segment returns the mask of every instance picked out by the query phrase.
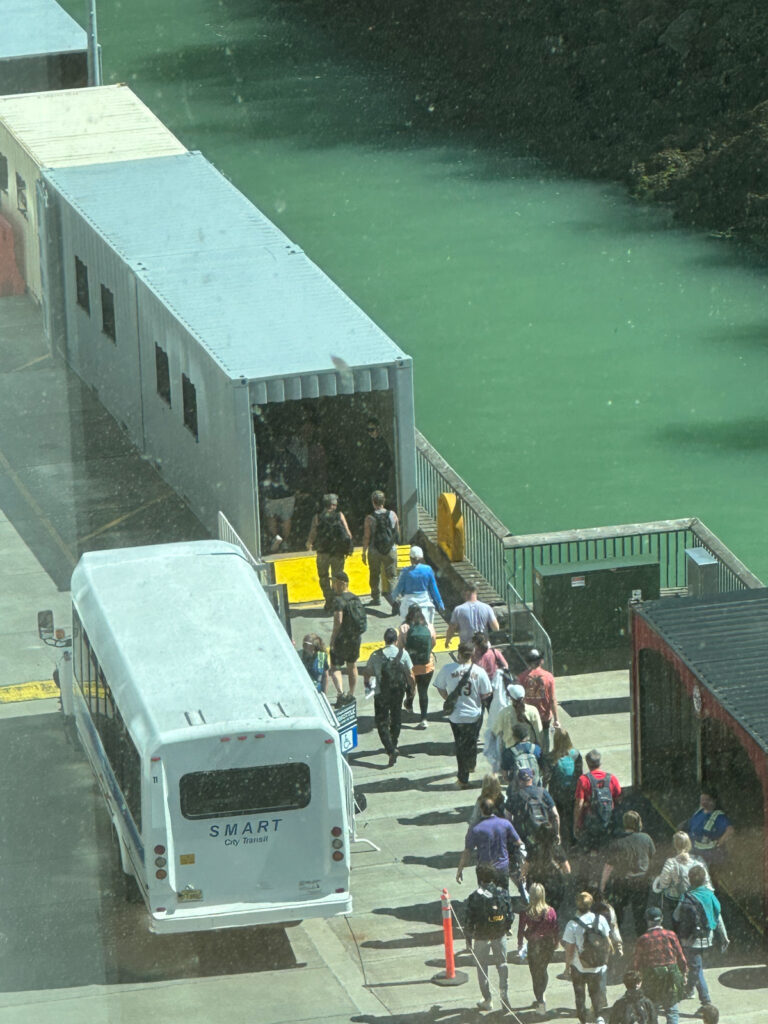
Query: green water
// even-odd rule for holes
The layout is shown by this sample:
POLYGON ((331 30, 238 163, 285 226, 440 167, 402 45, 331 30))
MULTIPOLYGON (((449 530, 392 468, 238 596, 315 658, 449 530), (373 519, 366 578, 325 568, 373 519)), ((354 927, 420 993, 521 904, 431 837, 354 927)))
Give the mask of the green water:
MULTIPOLYGON (((354 63, 310 19, 311 4, 200 0, 101 2, 99 16, 106 82, 126 80, 190 148, 198 148, 297 242, 415 359, 417 425, 512 530, 520 533, 697 515, 755 572, 768 580, 768 559, 761 532, 768 493, 768 421, 765 407, 768 346, 767 273, 723 241, 672 228, 664 211, 634 205, 618 187, 568 180, 511 151, 487 150, 456 130, 403 82, 354 63)), ((68 0, 63 5, 82 22, 84 2, 68 0)))

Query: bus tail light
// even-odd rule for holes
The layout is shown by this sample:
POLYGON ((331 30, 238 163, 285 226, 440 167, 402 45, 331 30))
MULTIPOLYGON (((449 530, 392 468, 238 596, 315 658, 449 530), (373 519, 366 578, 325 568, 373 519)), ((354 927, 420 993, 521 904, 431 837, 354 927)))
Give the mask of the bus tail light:
POLYGON ((167 877, 167 873, 164 869, 160 869, 156 871, 155 876, 158 879, 162 880, 167 877))
POLYGON ((338 837, 342 835, 342 831, 341 827, 337 826, 336 826, 331 829, 331 833, 333 837, 338 837))
POLYGON ((159 844, 154 847, 154 853, 157 855, 165 855, 166 849, 163 845, 159 844))
POLYGON ((344 855, 341 851, 337 850, 336 849, 332 855, 332 858, 336 861, 338 861, 343 860, 344 855))

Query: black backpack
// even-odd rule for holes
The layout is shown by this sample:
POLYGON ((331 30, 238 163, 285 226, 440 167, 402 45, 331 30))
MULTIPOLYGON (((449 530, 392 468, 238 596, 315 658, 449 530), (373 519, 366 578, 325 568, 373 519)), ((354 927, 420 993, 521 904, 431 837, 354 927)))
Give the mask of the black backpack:
POLYGON ((402 662, 402 649, 395 657, 389 658, 384 654, 379 679, 382 695, 386 696, 399 694, 401 698, 406 687, 407 671, 402 662))
POLYGON ((487 888, 473 893, 469 898, 472 921, 471 933, 472 937, 483 940, 499 939, 511 929, 514 917, 509 891, 490 883, 487 888))
POLYGON ((374 525, 372 540, 372 545, 376 551, 383 555, 389 554, 393 547, 396 541, 396 531, 392 521, 392 517, 390 511, 386 509, 380 509, 372 513, 374 525))
POLYGON ((525 821, 522 827, 528 838, 534 838, 539 828, 549 822, 549 814, 544 799, 544 791, 541 786, 534 785, 530 787, 523 787, 518 792, 518 796, 525 802, 525 821))
MULTIPOLYGON (((626 995, 618 1001, 621 1003, 622 1015, 620 1019, 621 1024, 651 1024, 654 1017, 650 1009, 653 1005, 649 999, 639 993, 636 995, 626 995)), ((613 1012, 610 1019, 614 1019, 613 1012)))
POLYGON ((685 893, 680 904, 678 913, 677 930, 678 936, 682 944, 691 945, 695 940, 707 939, 709 935, 709 927, 704 908, 700 902, 691 893, 685 893))
POLYGON ((591 793, 586 822, 590 831, 596 831, 606 833, 610 830, 613 819, 613 796, 610 784, 613 777, 608 772, 602 780, 596 779, 592 772, 588 772, 587 777, 590 783, 591 793))
POLYGON ((361 636, 366 632, 367 626, 367 613, 359 598, 353 594, 348 594, 344 596, 344 608, 342 622, 342 626, 352 634, 361 636))
POLYGON ((319 553, 337 555, 351 553, 351 539, 345 529, 341 520, 341 514, 337 511, 324 511, 318 517, 316 540, 316 547, 319 553))
POLYGON ((599 929, 600 916, 594 915, 593 921, 588 925, 576 918, 577 925, 583 929, 584 938, 583 947, 578 953, 580 961, 585 968, 595 968, 604 966, 608 963, 613 947, 609 937, 599 929))
POLYGON ((432 643, 432 638, 429 629, 426 625, 410 625, 405 638, 405 648, 408 652, 414 665, 427 665, 430 660, 430 654, 432 643))

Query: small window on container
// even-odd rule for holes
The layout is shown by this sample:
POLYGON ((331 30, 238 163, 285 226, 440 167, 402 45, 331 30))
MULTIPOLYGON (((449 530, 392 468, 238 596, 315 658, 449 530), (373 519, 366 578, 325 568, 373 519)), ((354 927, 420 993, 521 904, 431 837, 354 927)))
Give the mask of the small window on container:
POLYGON ((186 375, 182 374, 182 382, 183 416, 184 424, 194 436, 198 441, 198 423, 197 412, 196 391, 195 387, 186 375))
POLYGON ((76 289, 76 300, 78 305, 90 315, 90 304, 87 266, 75 255, 76 289))
POLYGON ((157 394, 171 407, 171 390, 170 381, 169 362, 167 353, 159 346, 155 344, 156 386, 157 394))
POLYGON ((6 157, 0 153, 0 191, 8 192, 9 185, 8 166, 8 162, 6 157))
POLYGON ((17 210, 26 218, 28 214, 27 193, 27 188, 25 180, 17 172, 15 177, 16 183, 17 210))
POLYGON ((113 342, 116 342, 115 313, 114 298, 113 292, 102 284, 101 289, 102 330, 113 342))

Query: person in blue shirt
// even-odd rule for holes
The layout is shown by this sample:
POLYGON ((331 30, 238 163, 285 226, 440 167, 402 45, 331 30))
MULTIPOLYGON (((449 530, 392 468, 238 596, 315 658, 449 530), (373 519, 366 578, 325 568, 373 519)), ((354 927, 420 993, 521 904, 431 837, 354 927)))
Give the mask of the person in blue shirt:
POLYGON ((393 602, 398 602, 401 615, 405 616, 410 606, 415 604, 420 607, 428 624, 433 624, 435 611, 444 612, 444 604, 437 586, 434 570, 424 562, 424 554, 421 547, 415 545, 410 548, 410 565, 401 570, 397 583, 392 593, 393 602))
POLYGON ((714 788, 710 787, 701 791, 699 808, 689 820, 684 829, 691 838, 693 853, 709 866, 721 864, 725 861, 727 851, 726 846, 734 833, 733 826, 725 813, 717 808, 718 798, 714 788))

